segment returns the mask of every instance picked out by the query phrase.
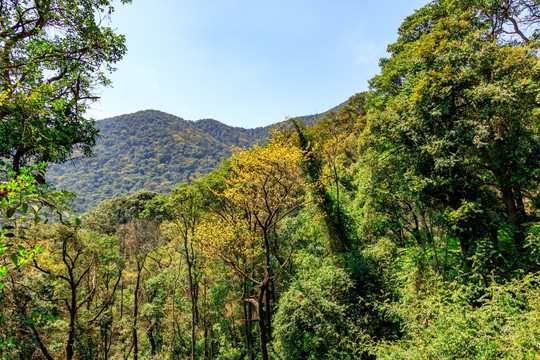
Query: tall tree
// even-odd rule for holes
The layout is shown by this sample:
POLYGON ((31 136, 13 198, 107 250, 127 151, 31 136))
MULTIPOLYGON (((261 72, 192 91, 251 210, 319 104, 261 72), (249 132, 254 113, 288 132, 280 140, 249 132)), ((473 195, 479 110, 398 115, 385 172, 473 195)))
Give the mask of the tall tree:
POLYGON ((159 241, 161 236, 159 226, 156 222, 144 219, 134 218, 120 229, 119 234, 124 244, 127 257, 133 264, 135 275, 135 282, 133 292, 132 327, 131 326, 132 340, 128 355, 133 350, 133 359, 138 359, 139 355, 139 337, 138 332, 140 324, 138 324, 140 311, 140 306, 144 285, 144 280, 143 273, 146 268, 150 254, 159 247, 159 241))
POLYGON ((528 37, 519 36, 521 26, 531 21, 538 21, 539 5, 532 1, 434 1, 407 19, 400 29, 400 39, 389 47, 392 57, 381 61, 383 72, 372 80, 371 85, 376 94, 372 98, 366 137, 378 152, 385 154, 381 159, 393 158, 396 167, 408 181, 411 197, 428 206, 435 206, 448 214, 459 212, 460 216, 448 217, 455 235, 460 239, 463 256, 469 258, 475 246, 474 240, 490 236, 497 248, 498 230, 509 227, 517 250, 523 250, 525 235, 525 224, 532 214, 526 203, 534 200, 538 193, 540 159, 535 154, 540 153, 539 121, 537 109, 540 92, 539 60, 536 51, 538 45, 536 28, 528 37), (517 13, 529 19, 523 23, 512 26, 517 13))
MULTIPOLYGON (((21 167, 40 162, 59 163, 67 161, 77 148, 85 155, 89 155, 98 133, 92 122, 83 116, 89 105, 98 98, 95 93, 96 87, 110 84, 105 73, 114 70, 113 65, 122 58, 126 50, 124 37, 115 33, 111 28, 103 25, 113 11, 112 2, 107 0, 78 1, 64 0, 7 0, 0 3, 0 136, 0 157, 8 161, 12 170, 18 174, 21 167)), ((122 0, 123 4, 131 1, 122 0)))
POLYGON ((351 217, 346 211, 341 202, 341 187, 354 192, 352 184, 344 175, 344 168, 348 168, 356 159, 356 148, 357 140, 364 126, 366 93, 360 93, 351 97, 347 103, 337 113, 331 112, 321 119, 314 126, 307 128, 295 119, 291 119, 298 138, 299 145, 306 153, 303 167, 308 180, 312 185, 312 192, 319 208, 323 213, 330 240, 330 249, 339 252, 345 252, 351 249, 356 238, 351 217))
POLYGON ((294 146, 278 133, 267 146, 257 146, 250 150, 239 150, 231 159, 231 169, 225 181, 225 189, 219 195, 224 201, 223 206, 213 219, 201 226, 200 236, 208 252, 221 258, 237 272, 243 280, 253 284, 256 290, 253 295, 243 291, 242 300, 250 304, 256 312, 259 329, 261 355, 264 360, 268 359, 267 344, 269 340, 271 324, 268 291, 271 283, 280 273, 291 257, 293 248, 291 243, 279 246, 278 239, 270 233, 284 219, 303 203, 305 186, 301 164, 304 156, 302 151, 294 146))
POLYGON ((191 337, 190 341, 191 359, 195 359, 196 333, 196 327, 199 319, 198 310, 199 284, 201 273, 201 269, 202 255, 196 243, 195 232, 197 227, 201 221, 203 216, 203 206, 201 194, 196 187, 182 184, 173 189, 168 205, 170 213, 171 220, 164 224, 165 231, 176 244, 177 252, 185 261, 187 269, 187 274, 188 296, 190 300, 191 308, 191 319, 190 323, 191 337))
MULTIPOLYGON (((26 345, 24 339, 30 334, 32 346, 40 350, 44 358, 53 359, 63 348, 65 359, 73 359, 77 350, 77 339, 83 336, 85 329, 89 336, 92 320, 87 319, 92 316, 82 317, 81 313, 88 313, 92 310, 91 303, 99 284, 95 283, 98 275, 98 264, 97 253, 99 249, 88 235, 76 228, 60 224, 48 226, 43 225, 29 232, 27 241, 33 246, 38 245, 43 248, 43 256, 33 260, 33 267, 22 274, 11 274, 10 279, 11 295, 8 299, 9 308, 21 318, 26 319, 20 330, 16 328, 11 329, 22 344, 26 345), (61 313, 66 325, 58 337, 61 343, 51 344, 51 338, 55 336, 48 327, 50 321, 40 321, 44 319, 53 318, 55 314, 61 313), (35 309, 42 309, 41 313, 35 309)), ((25 351, 23 346, 18 349, 22 357, 25 351)))

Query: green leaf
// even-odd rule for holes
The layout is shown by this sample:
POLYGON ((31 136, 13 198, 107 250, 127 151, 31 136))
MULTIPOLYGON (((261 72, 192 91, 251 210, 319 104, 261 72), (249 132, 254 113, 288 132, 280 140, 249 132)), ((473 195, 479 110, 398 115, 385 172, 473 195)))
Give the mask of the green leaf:
POLYGON ((16 210, 15 208, 12 208, 7 211, 5 216, 8 218, 11 218, 14 214, 16 210))

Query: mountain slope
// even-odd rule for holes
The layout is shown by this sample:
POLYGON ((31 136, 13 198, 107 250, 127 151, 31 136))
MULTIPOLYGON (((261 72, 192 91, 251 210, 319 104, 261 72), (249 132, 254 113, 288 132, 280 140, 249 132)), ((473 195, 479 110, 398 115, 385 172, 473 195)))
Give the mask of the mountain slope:
MULTIPOLYGON (((146 110, 102 120, 95 123, 101 135, 94 150, 94 157, 51 167, 47 174, 47 179, 59 189, 76 192, 75 208, 80 211, 85 211, 96 207, 101 201, 142 189, 146 189, 163 193, 169 191, 179 183, 202 176, 217 167, 222 160, 229 157, 233 146, 248 147, 255 143, 265 142, 271 126, 252 129, 247 129, 229 126, 212 119, 189 121, 157 110, 146 110)), ((307 123, 315 123, 325 113, 298 118, 307 123)))

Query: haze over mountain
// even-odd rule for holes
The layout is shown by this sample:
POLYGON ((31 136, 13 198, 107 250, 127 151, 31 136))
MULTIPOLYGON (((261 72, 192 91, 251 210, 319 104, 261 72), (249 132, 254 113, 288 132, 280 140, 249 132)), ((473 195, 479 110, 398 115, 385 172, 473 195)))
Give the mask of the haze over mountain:
MULTIPOLYGON (((217 167, 223 160, 231 155, 233 147, 247 147, 266 140, 273 125, 251 129, 230 126, 213 119, 204 119, 196 121, 185 120, 179 117, 156 110, 146 110, 97 121, 96 126, 100 131, 100 136, 94 149, 94 156, 87 159, 77 160, 72 163, 51 166, 47 174, 47 179, 59 189, 77 192, 75 208, 80 211, 86 211, 96 207, 101 201, 144 189, 165 193, 178 184, 203 175, 217 167)), ((345 102, 324 113, 307 116, 296 117, 307 124, 313 124, 330 111, 338 110, 345 102)))

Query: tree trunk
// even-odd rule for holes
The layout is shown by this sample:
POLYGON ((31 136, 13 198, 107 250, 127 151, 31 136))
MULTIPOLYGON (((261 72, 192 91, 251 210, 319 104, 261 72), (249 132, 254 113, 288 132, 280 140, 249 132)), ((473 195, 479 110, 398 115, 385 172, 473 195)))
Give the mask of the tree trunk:
POLYGON ((506 186, 501 189, 504 205, 505 203, 507 217, 510 221, 514 228, 514 241, 516 248, 520 251, 522 250, 525 242, 525 237, 523 229, 523 220, 521 214, 519 214, 517 209, 515 196, 513 191, 511 187, 506 186))
POLYGON ((211 328, 209 331, 207 324, 207 291, 206 293, 207 285, 205 280, 203 283, 203 307, 202 318, 204 333, 204 356, 206 359, 211 358, 213 357, 212 350, 211 328), (208 348, 208 334, 210 331, 210 351, 208 348))
POLYGON ((147 333, 147 334, 151 347, 151 355, 153 356, 156 354, 157 350, 156 342, 153 333, 153 331, 155 327, 155 324, 153 324, 148 328, 147 333))
MULTIPOLYGON (((252 360, 254 359, 253 354, 253 347, 251 335, 251 323, 250 325, 251 319, 251 307, 247 302, 243 302, 244 320, 245 326, 245 330, 246 342, 248 353, 248 358, 252 360)), ((245 282, 244 285, 245 287, 245 282)))
POLYGON ((71 291, 71 305, 69 308, 70 318, 69 327, 68 340, 66 346, 66 360, 73 360, 74 352, 73 348, 75 333, 75 323, 77 307, 76 298, 76 288, 74 282, 70 283, 71 291))
POLYGON ((195 360, 195 344, 196 342, 195 331, 197 312, 197 297, 196 292, 194 288, 193 273, 192 275, 193 261, 191 256, 190 256, 186 237, 184 241, 184 245, 186 260, 188 271, 188 288, 191 304, 191 320, 190 325, 191 329, 191 340, 190 344, 191 350, 191 360, 195 360))
POLYGON ((266 320, 265 318, 267 330, 267 341, 270 341, 272 332, 271 327, 271 308, 270 304, 271 290, 271 286, 269 286, 266 292, 265 301, 265 312, 266 320))
POLYGON ((37 330, 33 324, 30 324, 30 328, 35 338, 36 339, 42 353, 47 360, 54 360, 48 351, 46 347, 42 341, 40 336, 37 330))
POLYGON ((122 277, 121 283, 121 287, 120 302, 120 320, 124 319, 123 318, 124 299, 124 281, 122 277))
POLYGON ((527 215, 524 204, 520 186, 516 185, 513 190, 516 201, 516 211, 517 209, 516 218, 516 222, 518 229, 518 243, 525 245, 525 232, 524 225, 527 221, 528 216, 527 215))
POLYGON ((135 289, 134 293, 134 297, 133 320, 133 324, 132 337, 134 354, 133 359, 136 360, 138 359, 138 336, 137 331, 138 309, 138 296, 140 284, 140 280, 142 268, 142 266, 138 266, 138 270, 135 289))
POLYGON ((191 359, 194 360, 195 358, 195 332, 196 300, 193 289, 193 281, 191 271, 191 264, 188 258, 187 264, 188 266, 188 285, 191 304, 191 316, 190 327, 191 332, 190 336, 191 336, 190 342, 191 354, 191 359))
POLYGON ((257 305, 258 317, 258 321, 260 338, 261 360, 269 360, 267 349, 267 331, 265 322, 264 305, 264 297, 266 290, 268 284, 264 284, 260 287, 260 291, 257 299, 258 307, 257 305))

